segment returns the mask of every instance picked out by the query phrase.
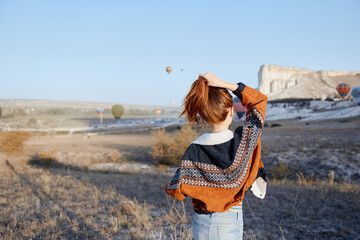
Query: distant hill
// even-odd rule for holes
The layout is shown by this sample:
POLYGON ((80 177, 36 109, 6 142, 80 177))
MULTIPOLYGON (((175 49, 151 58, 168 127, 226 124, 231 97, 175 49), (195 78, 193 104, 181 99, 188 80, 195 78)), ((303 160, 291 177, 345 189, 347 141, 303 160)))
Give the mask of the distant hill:
POLYGON ((0 99, 0 107, 4 108, 3 114, 7 113, 12 109, 23 109, 24 114, 31 115, 32 111, 35 115, 37 111, 38 112, 44 113, 46 109, 65 109, 65 111, 61 111, 59 112, 71 113, 75 112, 90 113, 95 113, 96 108, 109 109, 115 104, 119 104, 123 105, 125 110, 124 117, 128 116, 147 115, 155 115, 155 110, 160 107, 164 116, 165 112, 167 116, 176 116, 180 114, 181 110, 180 106, 160 106, 152 105, 154 106, 144 105, 134 105, 117 103, 101 102, 70 101, 41 100, 14 99, 0 99))
POLYGON ((8 107, 56 107, 60 108, 64 107, 83 108, 83 109, 90 108, 111 108, 115 104, 120 104, 124 106, 124 108, 137 108, 142 110, 146 110, 158 108, 158 107, 166 109, 174 109, 181 108, 178 106, 168 106, 146 105, 137 105, 117 103, 101 102, 97 102, 75 101, 70 101, 48 100, 43 100, 21 99, 0 99, 1 106, 8 107))

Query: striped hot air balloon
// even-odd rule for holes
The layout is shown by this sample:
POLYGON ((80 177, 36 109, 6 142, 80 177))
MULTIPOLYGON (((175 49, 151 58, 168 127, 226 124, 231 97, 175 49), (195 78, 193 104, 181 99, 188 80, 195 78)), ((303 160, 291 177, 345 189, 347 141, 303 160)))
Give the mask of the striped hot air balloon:
POLYGON ((240 99, 236 97, 235 99, 234 97, 234 106, 233 104, 234 111, 240 119, 246 112, 247 110, 247 108, 242 105, 240 99))
POLYGON ((103 121, 102 118, 104 111, 104 109, 99 108, 97 109, 96 110, 97 115, 99 115, 100 119, 100 123, 101 125, 103 121))
POLYGON ((104 113, 104 109, 102 109, 98 108, 97 110, 96 108, 96 112, 98 115, 102 115, 104 113))
POLYGON ((336 90, 337 88, 337 91, 342 98, 346 97, 347 95, 350 91, 350 86, 349 84, 341 83, 342 84, 338 84, 336 90))

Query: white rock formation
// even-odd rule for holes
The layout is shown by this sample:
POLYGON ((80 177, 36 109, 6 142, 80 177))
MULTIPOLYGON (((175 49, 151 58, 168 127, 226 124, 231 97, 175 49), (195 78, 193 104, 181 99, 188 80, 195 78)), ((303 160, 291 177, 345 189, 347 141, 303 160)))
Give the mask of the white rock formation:
POLYGON ((268 96, 269 100, 289 98, 319 98, 324 99, 329 96, 331 97, 337 94, 336 87, 339 83, 345 83, 349 84, 351 88, 360 85, 360 71, 315 71, 307 69, 290 67, 271 65, 261 65, 258 75, 259 83, 259 90, 268 96))

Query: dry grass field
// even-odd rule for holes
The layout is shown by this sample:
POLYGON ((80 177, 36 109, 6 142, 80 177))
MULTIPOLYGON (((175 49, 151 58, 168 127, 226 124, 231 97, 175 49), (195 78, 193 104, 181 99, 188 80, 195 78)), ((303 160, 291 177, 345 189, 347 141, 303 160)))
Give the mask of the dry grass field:
MULTIPOLYGON (((152 157, 151 150, 154 140, 150 132, 139 134, 96 135, 85 140, 83 135, 35 136, 26 141, 22 152, 12 155, 0 154, 0 239, 192 239, 191 222, 193 212, 190 198, 182 202, 175 202, 165 194, 164 187, 171 177, 171 170, 155 161, 152 157), (93 169, 93 165, 107 163, 150 166, 152 171, 135 168, 118 172, 109 170, 93 169)), ((359 119, 347 119, 322 122, 300 122, 296 120, 269 122, 263 133, 262 140, 264 164, 271 178, 265 200, 257 199, 248 191, 243 204, 244 212, 244 239, 357 239, 360 233, 360 188, 358 175, 360 163, 360 140, 358 135, 360 123, 359 119), (334 171, 334 183, 329 182, 329 171, 334 171)))

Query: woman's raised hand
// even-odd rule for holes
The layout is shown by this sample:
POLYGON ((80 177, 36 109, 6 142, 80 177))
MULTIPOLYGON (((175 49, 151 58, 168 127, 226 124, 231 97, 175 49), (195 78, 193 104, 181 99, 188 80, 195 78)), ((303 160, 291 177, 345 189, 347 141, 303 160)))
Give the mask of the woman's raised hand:
POLYGON ((208 81, 208 85, 212 87, 217 87, 226 88, 232 91, 234 91, 237 89, 238 85, 236 84, 230 83, 223 80, 215 76, 214 74, 210 73, 206 73, 204 74, 200 74, 199 77, 204 78, 208 81))
POLYGON ((215 74, 210 73, 206 73, 204 74, 200 74, 199 77, 205 78, 208 82, 209 86, 214 87, 223 87, 223 83, 224 81, 214 75, 215 74))

